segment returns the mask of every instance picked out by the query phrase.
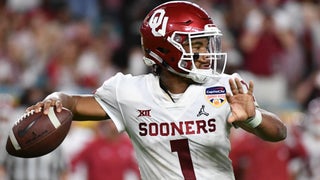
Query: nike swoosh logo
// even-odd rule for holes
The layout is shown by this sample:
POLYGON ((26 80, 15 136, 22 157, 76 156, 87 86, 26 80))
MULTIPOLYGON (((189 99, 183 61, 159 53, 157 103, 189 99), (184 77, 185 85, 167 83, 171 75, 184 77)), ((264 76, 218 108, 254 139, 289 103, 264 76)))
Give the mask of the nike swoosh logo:
POLYGON ((38 118, 33 121, 27 126, 23 129, 19 130, 18 131, 18 135, 19 137, 23 137, 34 124, 39 120, 41 116, 38 117, 38 118))

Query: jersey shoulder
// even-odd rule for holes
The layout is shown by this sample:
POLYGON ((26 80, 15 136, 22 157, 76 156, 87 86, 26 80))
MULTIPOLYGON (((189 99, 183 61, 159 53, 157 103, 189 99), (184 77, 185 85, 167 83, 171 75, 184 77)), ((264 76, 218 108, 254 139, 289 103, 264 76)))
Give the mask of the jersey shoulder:
POLYGON ((155 78, 153 74, 148 74, 136 76, 134 76, 130 74, 124 74, 120 72, 105 81, 102 86, 99 87, 95 92, 96 96, 99 96, 108 97, 108 98, 117 96, 119 94, 125 94, 129 95, 142 89, 144 89, 145 85, 146 87, 147 81, 150 81, 150 79, 155 78))
POLYGON ((227 79, 228 80, 232 78, 232 79, 237 78, 242 80, 242 78, 238 73, 234 73, 232 74, 222 74, 221 77, 222 81, 223 80, 227 79))
POLYGON ((222 74, 215 78, 213 78, 206 83, 207 86, 210 86, 216 84, 220 84, 227 85, 227 87, 229 83, 229 79, 233 79, 237 78, 241 80, 243 80, 239 74, 238 73, 234 73, 232 74, 222 74))
POLYGON ((140 84, 142 82, 148 81, 153 78, 154 78, 154 75, 152 74, 146 74, 134 76, 131 74, 124 74, 120 72, 118 73, 106 81, 105 81, 104 85, 105 84, 111 85, 110 84, 117 86, 124 87, 129 87, 129 88, 140 84))

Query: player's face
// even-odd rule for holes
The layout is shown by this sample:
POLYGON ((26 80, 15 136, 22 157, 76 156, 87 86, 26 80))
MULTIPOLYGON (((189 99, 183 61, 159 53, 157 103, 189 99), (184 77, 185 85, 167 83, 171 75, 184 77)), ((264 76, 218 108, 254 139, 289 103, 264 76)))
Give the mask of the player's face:
MULTIPOLYGON (((203 37, 205 38, 201 38, 193 39, 191 42, 191 47, 190 45, 187 41, 182 44, 187 53, 190 53, 190 48, 192 52, 193 53, 195 54, 208 53, 209 43, 209 42, 208 38, 203 37)), ((207 56, 201 55, 195 55, 193 58, 195 62, 195 66, 199 69, 210 69, 211 67, 211 63, 207 56)))

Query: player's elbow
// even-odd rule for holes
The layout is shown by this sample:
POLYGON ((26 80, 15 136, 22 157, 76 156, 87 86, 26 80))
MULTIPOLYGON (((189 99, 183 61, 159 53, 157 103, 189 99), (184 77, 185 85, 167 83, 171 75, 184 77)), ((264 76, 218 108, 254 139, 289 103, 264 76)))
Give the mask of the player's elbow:
POLYGON ((285 125, 282 125, 282 126, 278 128, 278 133, 276 134, 278 134, 277 138, 274 139, 277 141, 281 141, 286 139, 287 135, 287 129, 285 125))
POLYGON ((281 141, 286 139, 287 135, 287 128, 285 124, 280 120, 279 119, 280 124, 279 122, 277 126, 276 125, 277 138, 275 138, 275 141, 281 141))
POLYGON ((265 141, 276 142, 281 141, 286 139, 287 135, 287 129, 285 125, 283 124, 279 124, 275 129, 272 134, 273 135, 262 136, 262 139, 267 140, 265 141))
POLYGON ((282 140, 286 139, 287 135, 287 128, 284 124, 283 127, 281 129, 280 131, 279 129, 280 133, 280 140, 282 140))
POLYGON ((259 134, 262 135, 262 139, 273 142, 281 141, 287 138, 287 128, 286 126, 280 118, 274 114, 265 111, 264 114, 264 125, 259 128, 259 134))

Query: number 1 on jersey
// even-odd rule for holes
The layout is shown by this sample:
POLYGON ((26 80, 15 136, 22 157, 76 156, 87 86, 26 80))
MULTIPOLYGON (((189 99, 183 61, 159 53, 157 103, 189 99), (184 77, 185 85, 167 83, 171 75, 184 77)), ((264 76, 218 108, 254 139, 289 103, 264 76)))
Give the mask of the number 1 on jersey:
POLYGON ((182 173, 185 179, 192 180, 196 180, 192 160, 191 158, 189 146, 188 139, 179 139, 177 140, 172 140, 170 141, 171 149, 172 152, 177 152, 179 160, 182 173))

